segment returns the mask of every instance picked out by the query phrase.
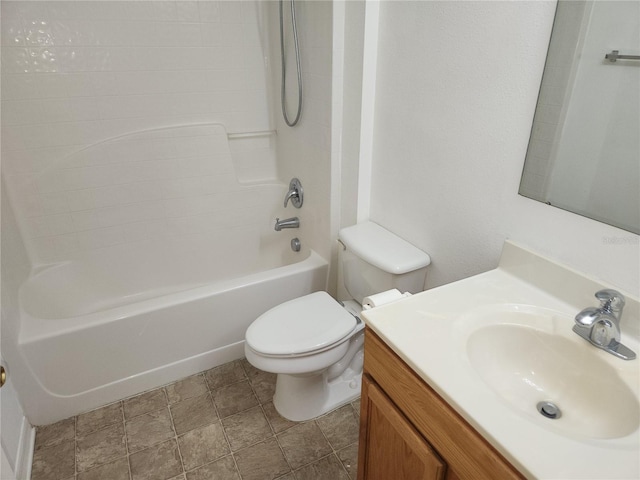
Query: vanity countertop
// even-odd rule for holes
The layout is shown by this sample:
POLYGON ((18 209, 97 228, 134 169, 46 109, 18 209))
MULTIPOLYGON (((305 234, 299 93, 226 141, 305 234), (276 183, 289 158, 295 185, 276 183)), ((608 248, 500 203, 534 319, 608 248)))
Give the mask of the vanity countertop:
MULTIPOLYGON (((598 290, 610 287, 507 241, 497 269, 361 312, 365 323, 397 354, 520 471, 529 478, 554 479, 640 479, 640 448, 639 359, 625 361, 593 346, 571 331, 576 313, 588 306, 598 306, 593 294, 598 290), (590 419, 571 404, 560 418, 553 420, 540 415, 534 405, 520 405, 505 393, 500 394, 477 373, 476 357, 469 354, 469 339, 473 332, 495 321, 494 312, 509 312, 508 318, 525 319, 515 327, 529 328, 528 318, 539 318, 541 323, 531 326, 561 337, 571 352, 586 352, 612 377, 632 401, 626 403, 630 415, 617 420, 619 430, 603 428, 590 433, 590 419), (578 426, 578 430, 572 429, 572 423, 578 426)), ((622 342, 638 353, 639 300, 626 295, 627 303, 622 318, 622 342)), ((579 378, 571 377, 559 388, 571 391, 572 382, 590 382, 590 372, 579 373, 579 378)), ((536 368, 534 364, 521 378, 526 382, 536 381, 536 368)), ((610 405, 599 406, 605 413, 610 405)), ((558 401, 561 410, 564 404, 561 397, 558 401)))

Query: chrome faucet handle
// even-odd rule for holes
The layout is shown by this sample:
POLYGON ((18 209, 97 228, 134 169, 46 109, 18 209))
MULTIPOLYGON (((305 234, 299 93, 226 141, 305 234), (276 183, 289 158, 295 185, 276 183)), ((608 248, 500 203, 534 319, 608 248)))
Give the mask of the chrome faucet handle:
POLYGON ((293 178, 290 182, 289 186, 289 190, 286 195, 284 201, 284 205, 285 209, 290 199, 295 208, 301 208, 303 201, 303 191, 302 186, 300 182, 297 178, 293 178))
POLYGON ((294 199, 292 202, 295 206, 295 199, 299 198, 298 197, 298 192, 293 190, 290 190, 286 195, 284 201, 284 205, 285 209, 287 205, 289 201, 289 200, 294 199))
POLYGON ((595 346, 625 360, 634 360, 637 354, 624 345, 620 344, 620 321, 625 302, 624 296, 617 291, 610 289, 604 289, 596 292, 595 296, 601 303, 600 307, 587 307, 577 314, 575 318, 576 323, 571 330, 595 346))
POLYGON ((601 302, 601 309, 606 312, 614 315, 619 320, 625 305, 625 297, 618 291, 610 289, 603 289, 595 293, 596 298, 601 302))

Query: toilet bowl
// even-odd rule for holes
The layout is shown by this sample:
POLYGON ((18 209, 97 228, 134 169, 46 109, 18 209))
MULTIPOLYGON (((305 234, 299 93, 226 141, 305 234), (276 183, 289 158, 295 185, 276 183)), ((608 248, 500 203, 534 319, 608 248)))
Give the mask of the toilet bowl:
POLYGON ((314 418, 354 399, 359 396, 363 359, 363 333, 364 325, 361 320, 351 313, 325 292, 316 292, 281 304, 268 311, 253 322, 246 333, 245 354, 248 361, 258 369, 278 374, 274 399, 274 406, 281 415, 289 420, 300 421, 314 418))
POLYGON ((364 339, 364 324, 358 317, 364 297, 395 288, 405 292, 415 293, 422 291, 430 259, 427 254, 375 223, 368 221, 340 230, 339 235, 339 275, 343 280, 345 289, 352 298, 340 304, 325 292, 317 292, 278 305, 257 318, 248 328, 245 338, 245 354, 248 361, 258 369, 277 374, 274 406, 283 417, 295 421, 309 420, 351 401, 360 395, 364 339))

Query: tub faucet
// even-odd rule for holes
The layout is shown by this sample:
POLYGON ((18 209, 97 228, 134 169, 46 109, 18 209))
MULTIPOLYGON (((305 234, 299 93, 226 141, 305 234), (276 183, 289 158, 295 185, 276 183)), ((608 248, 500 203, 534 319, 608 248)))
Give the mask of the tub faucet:
POLYGON ((589 307, 584 309, 576 315, 573 331, 592 344, 620 358, 627 360, 635 360, 636 354, 627 347, 619 343, 620 337, 620 322, 625 302, 624 296, 615 290, 606 289, 596 292, 595 296, 601 303, 600 307, 589 307))
POLYGON ((297 217, 293 217, 287 219, 281 220, 278 218, 276 218, 275 229, 277 231, 281 231, 282 229, 289 228, 299 228, 300 224, 299 218, 297 217))

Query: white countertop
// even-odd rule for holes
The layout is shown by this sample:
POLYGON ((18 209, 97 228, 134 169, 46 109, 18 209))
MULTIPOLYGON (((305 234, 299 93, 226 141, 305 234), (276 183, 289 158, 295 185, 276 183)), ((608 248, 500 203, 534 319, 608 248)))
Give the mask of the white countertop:
MULTIPOLYGON (((470 329, 478 327, 477 313, 497 308, 521 310, 529 307, 554 313, 559 325, 553 333, 564 337, 569 341, 590 349, 612 368, 626 386, 639 398, 639 360, 625 361, 594 347, 571 331, 576 313, 588 306, 598 306, 593 294, 601 288, 611 288, 507 241, 498 269, 361 312, 366 324, 374 331, 411 367, 520 471, 529 478, 554 479, 640 479, 640 429, 620 438, 592 438, 560 429, 563 419, 549 420, 538 414, 532 405, 532 414, 527 414, 511 405, 487 385, 475 371, 466 353, 466 340, 470 329)), ((638 353, 639 306, 638 299, 627 296, 627 304, 622 319, 622 342, 638 353)))

